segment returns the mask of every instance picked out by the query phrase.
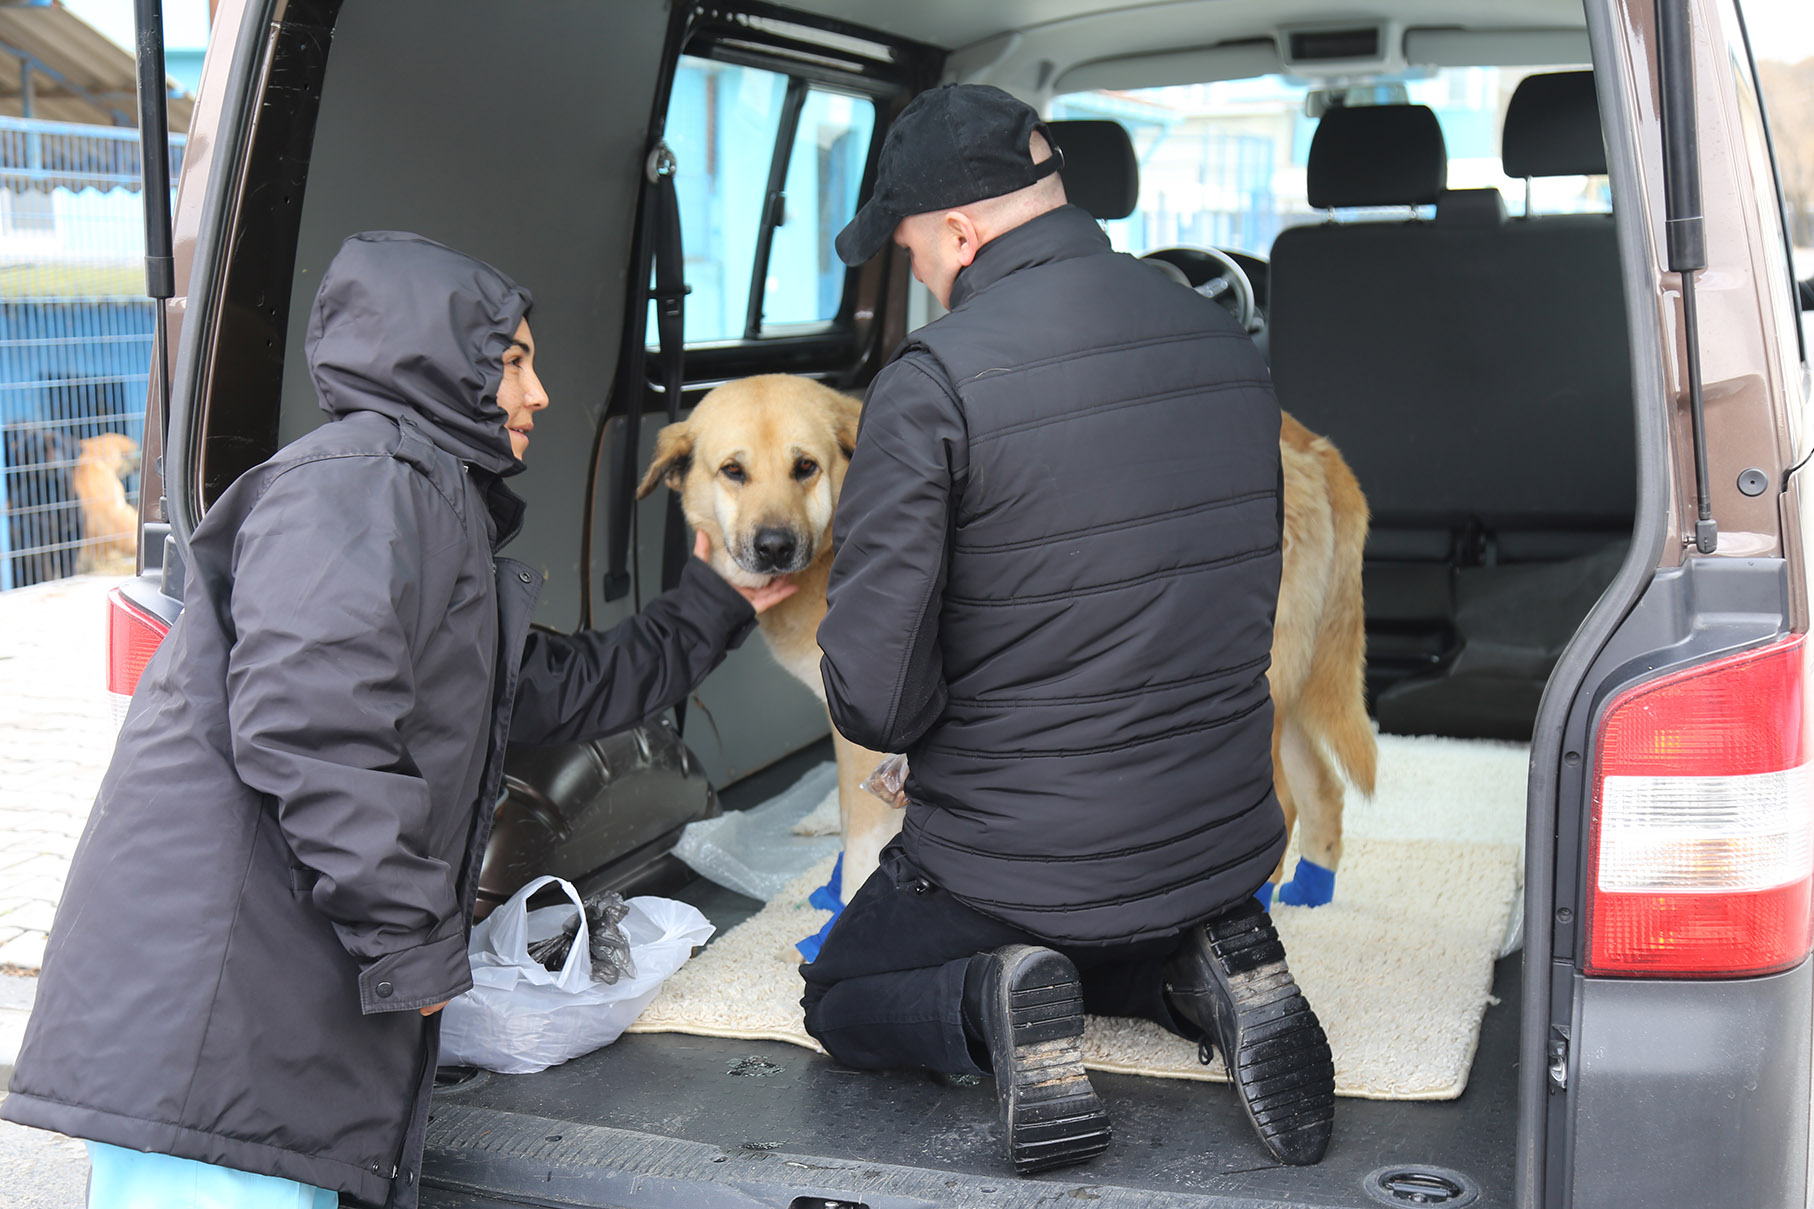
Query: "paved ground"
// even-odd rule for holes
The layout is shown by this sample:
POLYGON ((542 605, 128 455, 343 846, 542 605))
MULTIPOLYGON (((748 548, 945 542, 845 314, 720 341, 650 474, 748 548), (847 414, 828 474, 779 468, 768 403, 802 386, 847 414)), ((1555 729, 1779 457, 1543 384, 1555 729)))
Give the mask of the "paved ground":
POLYGON ((105 686, 106 594, 116 578, 80 577, 0 594, 0 966, 36 971, 68 865, 114 743, 114 725, 105 686))
MULTIPOLYGON (((88 1162, 83 1144, 63 1136, 0 1122, 0 1209, 77 1209, 84 1205, 88 1162)), ((0 1102, 4 1102, 4 1085, 31 1002, 36 979, 27 975, 0 975, 0 1102)))
MULTIPOLYGON (((9 1074, 29 1010, 49 928, 68 865, 113 746, 114 724, 104 683, 106 648, 106 593, 116 578, 83 577, 0 594, 0 1087, 9 1074)), ((81 1144, 59 1136, 0 1123, 0 1207, 7 1209, 74 1209, 84 1203, 87 1161, 81 1144)))

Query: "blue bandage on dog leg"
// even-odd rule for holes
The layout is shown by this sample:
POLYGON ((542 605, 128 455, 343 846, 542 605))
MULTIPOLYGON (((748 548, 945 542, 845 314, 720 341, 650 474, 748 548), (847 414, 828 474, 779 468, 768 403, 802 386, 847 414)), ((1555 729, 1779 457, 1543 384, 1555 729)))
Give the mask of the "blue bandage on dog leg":
POLYGON ((1323 867, 1301 856, 1291 880, 1280 885, 1278 895, 1280 902, 1291 905, 1313 907, 1327 904, 1332 900, 1335 877, 1334 870, 1323 867))
POLYGON ((1254 893, 1254 897, 1268 912, 1271 908, 1274 885, 1271 881, 1263 882, 1254 893))
POLYGON ((834 914, 817 933, 796 943, 796 948, 801 954, 804 961, 809 963, 816 961, 823 944, 832 927, 837 921, 839 914, 834 914))
POLYGON ((816 934, 796 943, 796 947, 806 962, 815 961, 826 937, 840 915, 845 905, 838 892, 841 877, 842 855, 841 852, 826 884, 814 890, 808 897, 808 904, 818 909, 832 912, 831 916, 816 934))
POLYGON ((821 910, 828 910, 841 913, 844 903, 839 892, 842 861, 842 853, 840 853, 835 863, 827 883, 813 891, 808 898, 809 905, 821 910))

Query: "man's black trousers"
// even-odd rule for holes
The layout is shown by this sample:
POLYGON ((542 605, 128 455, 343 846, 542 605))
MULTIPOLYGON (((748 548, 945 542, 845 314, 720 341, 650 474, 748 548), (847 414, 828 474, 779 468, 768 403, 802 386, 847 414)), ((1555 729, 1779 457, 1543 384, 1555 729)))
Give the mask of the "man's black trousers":
POLYGON ((817 960, 800 968, 807 985, 802 1001, 807 1029, 840 1064, 867 1069, 922 1067, 949 1074, 989 1074, 976 1057, 987 1054, 978 1037, 966 1037, 963 1016, 964 983, 972 964, 994 949, 1011 944, 1045 945, 1065 954, 1079 970, 1086 1010, 1092 1014, 1144 1018, 1186 1036, 1164 1003, 1162 966, 1180 944, 1177 936, 1117 946, 1079 947, 1050 942, 969 908, 936 885, 903 854, 898 838, 882 851, 878 870, 858 889, 827 935, 817 960))

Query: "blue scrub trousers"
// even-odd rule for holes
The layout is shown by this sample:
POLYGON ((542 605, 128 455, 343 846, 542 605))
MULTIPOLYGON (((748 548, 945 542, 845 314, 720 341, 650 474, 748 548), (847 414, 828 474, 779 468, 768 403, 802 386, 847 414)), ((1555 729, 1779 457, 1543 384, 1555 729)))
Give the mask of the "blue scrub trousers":
POLYGON ((336 1209, 339 1197, 335 1192, 276 1177, 250 1173, 161 1154, 149 1154, 91 1141, 86 1143, 90 1158, 89 1209, 336 1209))

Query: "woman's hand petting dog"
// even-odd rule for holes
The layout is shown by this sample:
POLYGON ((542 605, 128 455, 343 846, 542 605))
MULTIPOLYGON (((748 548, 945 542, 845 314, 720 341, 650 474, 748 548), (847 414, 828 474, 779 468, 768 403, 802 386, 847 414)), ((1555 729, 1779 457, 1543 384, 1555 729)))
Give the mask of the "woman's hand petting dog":
MULTIPOLYGON (((798 590, 798 585, 785 577, 777 577, 761 588, 746 588, 733 584, 729 585, 747 600, 758 615, 791 596, 798 590)), ((694 556, 710 564, 711 552, 711 543, 707 534, 702 530, 696 532, 694 556)))

